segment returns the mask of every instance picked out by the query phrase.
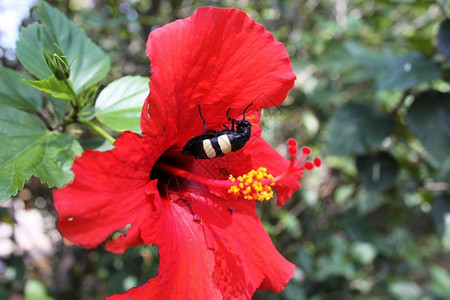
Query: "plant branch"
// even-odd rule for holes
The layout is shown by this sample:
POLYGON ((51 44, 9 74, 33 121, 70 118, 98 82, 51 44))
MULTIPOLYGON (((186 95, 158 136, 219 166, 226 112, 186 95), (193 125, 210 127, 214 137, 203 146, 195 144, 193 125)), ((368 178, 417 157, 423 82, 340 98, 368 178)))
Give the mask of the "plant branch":
POLYGON ((42 120, 47 128, 48 129, 51 131, 55 130, 54 129, 51 125, 49 121, 46 117, 42 112, 38 110, 39 111, 36 111, 37 116, 42 120))
POLYGON ((406 89, 403 93, 401 98, 395 108, 394 108, 390 114, 393 116, 397 115, 397 114, 400 109, 404 104, 408 96, 411 95, 411 89, 406 89))
POLYGON ((116 142, 115 141, 115 138, 113 137, 103 129, 99 126, 92 122, 82 118, 78 118, 77 120, 79 123, 84 124, 88 126, 104 137, 106 139, 112 143, 116 142))
POLYGON ((73 97, 71 102, 73 107, 79 108, 79 100, 74 90, 73 91, 73 86, 71 82, 67 79, 64 79, 63 81, 67 87, 68 87, 71 92, 72 96, 73 97))

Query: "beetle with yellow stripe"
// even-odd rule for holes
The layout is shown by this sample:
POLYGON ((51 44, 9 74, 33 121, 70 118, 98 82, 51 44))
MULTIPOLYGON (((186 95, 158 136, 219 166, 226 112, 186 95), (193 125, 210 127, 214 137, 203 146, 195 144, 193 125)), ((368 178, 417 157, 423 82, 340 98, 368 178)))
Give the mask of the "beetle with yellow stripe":
POLYGON ((225 129, 216 131, 217 130, 205 130, 205 120, 202 116, 200 106, 199 106, 199 113, 203 123, 203 134, 195 136, 188 141, 182 149, 182 153, 186 155, 191 155, 198 159, 210 159, 223 156, 231 152, 236 151, 244 147, 246 143, 250 138, 251 134, 251 123, 245 119, 245 114, 247 110, 253 103, 248 104, 243 111, 243 120, 237 120, 229 116, 230 107, 227 111, 226 115, 228 120, 231 122, 231 129, 224 125, 225 129))

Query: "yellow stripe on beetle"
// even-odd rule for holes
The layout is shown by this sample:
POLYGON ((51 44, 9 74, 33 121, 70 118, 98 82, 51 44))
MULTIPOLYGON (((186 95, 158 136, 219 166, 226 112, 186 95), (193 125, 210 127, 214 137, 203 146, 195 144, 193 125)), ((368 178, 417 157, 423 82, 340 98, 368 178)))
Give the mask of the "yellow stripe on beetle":
POLYGON ((221 151, 225 154, 230 153, 232 150, 231 142, 226 134, 222 135, 221 135, 217 138, 221 151))
POLYGON ((203 139, 203 148, 205 152, 209 159, 210 158, 214 158, 216 156, 216 152, 212 145, 211 141, 209 139, 205 139, 204 141, 203 139))

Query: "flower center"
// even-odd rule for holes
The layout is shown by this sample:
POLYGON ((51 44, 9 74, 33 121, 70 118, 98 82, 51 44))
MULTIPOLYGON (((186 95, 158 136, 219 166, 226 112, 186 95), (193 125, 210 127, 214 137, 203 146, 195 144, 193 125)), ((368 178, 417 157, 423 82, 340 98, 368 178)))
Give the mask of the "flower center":
POLYGON ((290 164, 285 172, 275 177, 267 172, 266 167, 260 167, 245 174, 235 177, 231 174, 228 180, 223 180, 208 178, 177 168, 160 161, 155 164, 156 169, 163 172, 211 187, 221 188, 226 189, 229 193, 247 200, 267 201, 273 198, 274 194, 272 187, 276 186, 276 183, 287 176, 296 172, 301 172, 305 170, 311 170, 315 167, 320 167, 322 161, 318 158, 314 158, 312 162, 305 159, 311 154, 310 148, 304 147, 301 149, 302 153, 301 157, 297 160, 298 150, 298 146, 296 140, 290 139, 287 141, 288 147, 288 153, 290 157, 290 164))

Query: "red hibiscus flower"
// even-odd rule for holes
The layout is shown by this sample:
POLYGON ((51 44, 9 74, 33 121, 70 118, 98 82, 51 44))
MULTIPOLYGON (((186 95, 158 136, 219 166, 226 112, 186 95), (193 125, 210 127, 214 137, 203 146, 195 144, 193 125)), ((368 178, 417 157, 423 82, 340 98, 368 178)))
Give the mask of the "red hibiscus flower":
POLYGON ((255 213, 255 200, 268 200, 274 196, 272 188, 276 191, 278 204, 282 205, 298 187, 304 170, 320 165, 320 160, 304 161, 310 149, 303 149, 303 154, 298 160, 296 141, 288 141, 291 160, 283 158, 262 139, 259 115, 261 108, 280 105, 293 85, 295 78, 286 49, 262 26, 249 18, 244 12, 234 9, 200 8, 197 13, 185 19, 176 21, 153 31, 149 36, 147 47, 152 72, 149 95, 143 109, 141 121, 142 136, 129 132, 122 133, 114 144, 115 149, 104 152, 88 150, 72 165, 75 176, 73 183, 54 192, 54 204, 59 217, 57 225, 62 235, 76 244, 89 248, 97 246, 118 230, 127 229, 126 233, 114 240, 107 241, 106 250, 122 254, 127 248, 142 244, 153 244, 159 247, 160 263, 158 275, 143 285, 107 299, 250 299, 257 288, 281 291, 293 276, 295 267, 278 253, 255 213), (251 137, 242 149, 213 159, 199 159, 182 154, 181 150, 188 140, 204 132, 199 106, 205 121, 206 130, 222 130, 224 125, 231 126, 226 115, 240 121, 245 108, 251 103, 244 116, 251 124, 251 137))

